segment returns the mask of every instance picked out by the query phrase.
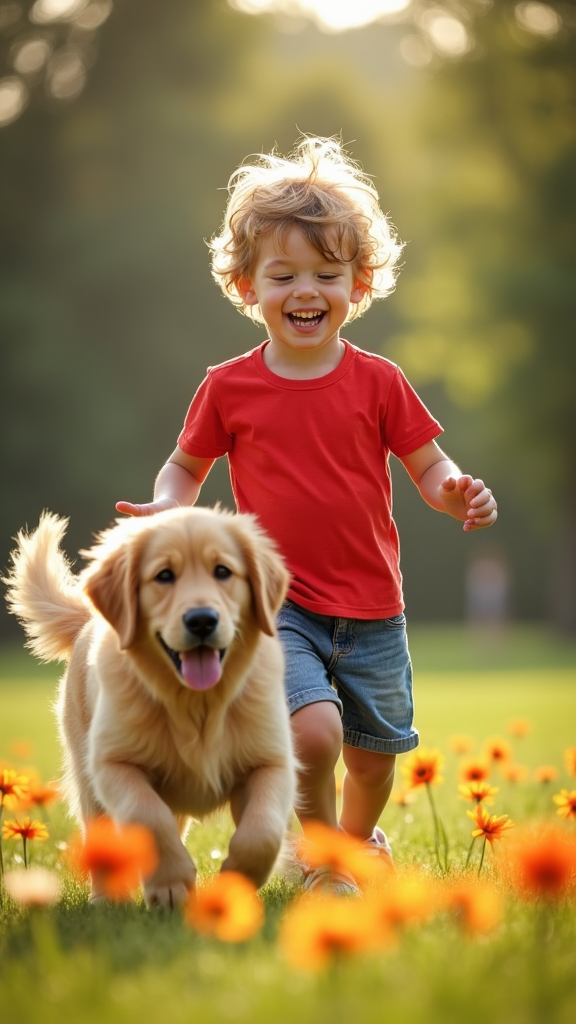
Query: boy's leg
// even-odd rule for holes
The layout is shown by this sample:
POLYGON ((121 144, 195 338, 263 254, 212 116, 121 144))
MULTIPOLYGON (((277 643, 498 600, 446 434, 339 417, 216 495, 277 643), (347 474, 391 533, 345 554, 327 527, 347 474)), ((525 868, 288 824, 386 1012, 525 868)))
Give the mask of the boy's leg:
POLYGON ((344 777, 342 799, 342 812, 340 818, 340 826, 348 833, 364 840, 372 836, 373 831, 388 800, 393 786, 396 756, 367 750, 344 743, 342 751, 346 772, 344 777))
POLYGON ((293 713, 291 720, 296 752, 302 766, 298 782, 298 799, 296 814, 304 830, 308 821, 320 821, 330 827, 337 828, 336 791, 334 770, 342 748, 342 725, 338 707, 333 701, 319 701, 303 707, 293 713))

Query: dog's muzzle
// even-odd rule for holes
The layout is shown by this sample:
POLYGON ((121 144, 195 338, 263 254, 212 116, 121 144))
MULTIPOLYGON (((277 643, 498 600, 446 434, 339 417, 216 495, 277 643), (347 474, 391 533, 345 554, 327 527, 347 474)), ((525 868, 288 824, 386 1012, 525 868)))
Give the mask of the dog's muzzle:
POLYGON ((216 630, 219 622, 218 612, 208 607, 188 609, 182 617, 185 628, 191 639, 191 647, 180 651, 173 650, 158 633, 158 638, 164 650, 168 654, 186 685, 192 689, 201 691, 210 689, 218 683, 222 674, 222 662, 226 652, 226 648, 218 648, 209 642, 216 630))

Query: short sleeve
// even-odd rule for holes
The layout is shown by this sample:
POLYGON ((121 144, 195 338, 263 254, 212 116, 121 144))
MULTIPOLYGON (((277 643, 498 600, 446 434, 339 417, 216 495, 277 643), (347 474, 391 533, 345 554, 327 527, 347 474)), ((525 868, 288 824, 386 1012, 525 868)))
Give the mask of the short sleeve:
POLYGON ((218 458, 228 453, 232 449, 233 437, 226 431, 221 404, 215 385, 209 372, 194 396, 187 413, 183 428, 178 439, 178 446, 187 454, 202 458, 218 458))
POLYGON ((431 414, 398 367, 390 389, 382 426, 384 443, 395 456, 402 457, 410 454, 442 433, 443 429, 439 423, 431 414))

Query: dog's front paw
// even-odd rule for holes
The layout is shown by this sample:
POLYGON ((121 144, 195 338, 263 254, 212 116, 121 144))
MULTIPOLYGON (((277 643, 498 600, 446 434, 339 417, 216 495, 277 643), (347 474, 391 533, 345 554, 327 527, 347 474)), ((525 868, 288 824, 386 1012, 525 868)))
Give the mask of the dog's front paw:
POLYGON ((145 882, 144 889, 145 898, 148 906, 166 906, 171 908, 181 904, 185 901, 189 892, 194 888, 196 879, 196 868, 190 859, 185 867, 181 866, 178 870, 170 870, 161 865, 157 872, 145 882))
POLYGON ((174 882, 173 884, 165 886, 145 886, 145 898, 149 906, 166 906, 170 908, 183 904, 189 892, 193 887, 193 885, 187 885, 183 882, 174 882))

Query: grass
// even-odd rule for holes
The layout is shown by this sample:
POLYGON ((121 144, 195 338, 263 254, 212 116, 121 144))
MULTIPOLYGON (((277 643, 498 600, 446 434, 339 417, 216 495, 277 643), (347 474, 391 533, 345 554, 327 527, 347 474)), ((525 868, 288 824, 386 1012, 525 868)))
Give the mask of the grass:
MULTIPOLYGON (((573 906, 563 904, 551 915, 506 896, 505 923, 488 936, 466 940, 455 923, 441 916, 406 932, 390 950, 356 960, 340 959, 328 973, 299 972, 286 965, 275 939, 278 921, 294 895, 294 886, 275 878, 263 891, 268 916, 263 934, 248 943, 229 946, 200 936, 185 926, 179 913, 149 912, 140 900, 126 905, 89 907, 85 888, 64 871, 65 889, 59 905, 48 913, 24 912, 6 899, 0 913, 0 1001, 2 1024, 59 1024, 66 1016, 80 1024, 138 1024, 157 1015, 166 1024, 199 1019, 204 1023, 234 1021, 256 1024, 370 1022, 386 1016, 402 1024, 486 1024, 572 1024, 576 1018, 576 932, 573 906)), ((498 637, 479 637, 459 629, 413 629, 412 633, 417 721, 424 745, 441 747, 447 758, 444 785, 435 788, 435 799, 451 842, 451 875, 461 876, 472 827, 457 793, 457 757, 447 751, 450 736, 470 732, 479 744, 488 736, 506 736, 510 718, 530 718, 533 731, 524 739, 512 740, 515 760, 532 769, 543 763, 555 764, 561 775, 551 788, 531 781, 518 785, 493 778, 500 789, 492 812, 511 815, 516 821, 556 816, 551 794, 575 784, 563 771, 562 750, 576 744, 576 645, 559 642, 543 630, 515 630, 498 637)), ((26 655, 12 649, 0 657, 0 758, 19 765, 34 764, 46 779, 57 774, 59 753, 50 706, 58 673, 53 667, 39 667, 26 655)), ((430 813, 424 793, 419 791, 416 803, 407 808, 389 804, 382 823, 392 841, 400 874, 416 862, 432 877, 437 875, 430 813)), ((216 870, 232 829, 226 813, 191 831, 188 846, 204 877, 216 870)), ((51 841, 32 846, 32 862, 60 870, 58 845, 67 841, 72 826, 59 806, 50 814, 51 841)), ((20 849, 14 841, 3 841, 7 867, 13 866, 20 849)), ((489 848, 483 872, 498 885, 489 848)))

